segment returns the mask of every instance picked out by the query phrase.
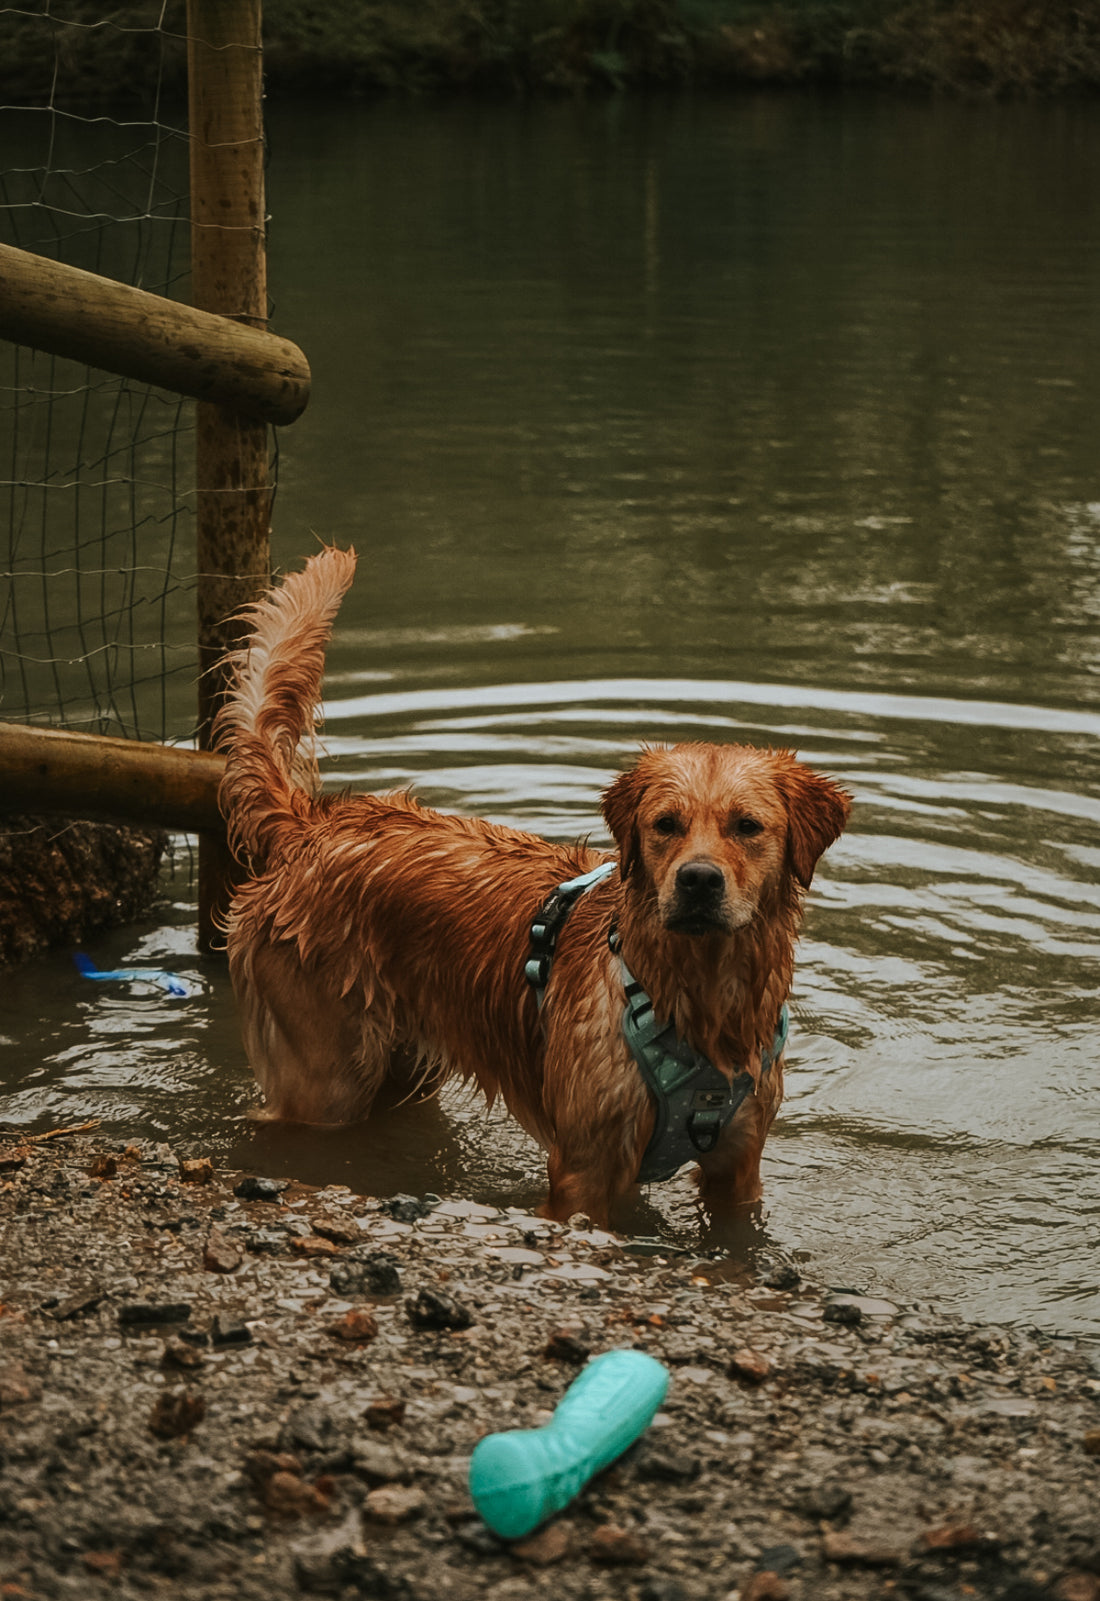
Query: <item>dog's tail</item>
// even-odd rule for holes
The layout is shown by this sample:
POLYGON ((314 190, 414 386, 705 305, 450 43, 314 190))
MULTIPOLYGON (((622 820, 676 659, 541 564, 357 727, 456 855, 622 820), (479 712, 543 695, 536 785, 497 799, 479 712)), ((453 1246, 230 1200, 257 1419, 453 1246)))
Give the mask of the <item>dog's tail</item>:
POLYGON ((228 696, 215 722, 214 741, 228 757, 219 792, 219 803, 227 822, 231 847, 259 865, 273 850, 288 829, 296 832, 319 786, 314 737, 327 645, 341 600, 353 580, 356 564, 355 551, 326 547, 269 594, 242 612, 252 631, 243 646, 226 657, 229 673, 228 696))

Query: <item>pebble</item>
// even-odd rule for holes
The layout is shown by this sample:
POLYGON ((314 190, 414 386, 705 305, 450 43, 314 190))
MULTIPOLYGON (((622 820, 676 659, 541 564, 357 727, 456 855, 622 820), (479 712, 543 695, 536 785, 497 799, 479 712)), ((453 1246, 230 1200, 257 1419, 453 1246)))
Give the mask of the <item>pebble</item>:
POLYGON ((243 1200, 277 1202, 281 1196, 289 1187, 289 1180, 278 1180, 266 1177, 250 1175, 240 1180, 233 1188, 233 1194, 243 1200))
POLYGON ((593 1561, 609 1565, 642 1565, 649 1559, 650 1547, 645 1539, 634 1532, 612 1524, 599 1526, 592 1534, 588 1547, 588 1554, 593 1561))
POLYGON ((364 1510, 372 1520, 385 1524, 394 1525, 406 1522, 421 1515, 426 1507, 426 1496, 421 1487, 389 1484, 370 1491, 364 1499, 364 1510))
POLYGON ((149 1430, 159 1438, 166 1439, 188 1434, 202 1421, 206 1411, 206 1402, 202 1396, 183 1390, 165 1392, 157 1400, 148 1421, 149 1430))
POLYGON ((238 1245, 218 1231, 211 1231, 205 1242, 203 1252, 203 1265, 208 1271, 225 1274, 232 1274, 240 1268, 244 1260, 244 1254, 238 1245))
POLYGON ((408 1299, 405 1304, 410 1322, 416 1327, 424 1329, 466 1329, 473 1323, 473 1317, 469 1310, 455 1298, 445 1293, 423 1286, 415 1296, 408 1299))

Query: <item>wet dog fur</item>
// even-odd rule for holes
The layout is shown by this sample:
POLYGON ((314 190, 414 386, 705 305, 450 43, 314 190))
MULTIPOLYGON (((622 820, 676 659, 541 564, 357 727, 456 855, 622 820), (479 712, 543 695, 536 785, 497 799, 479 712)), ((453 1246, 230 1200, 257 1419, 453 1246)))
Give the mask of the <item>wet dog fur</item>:
POLYGON ((227 947, 244 1040, 270 1118, 331 1125, 364 1118, 383 1084, 414 1061, 426 1083, 454 1075, 477 1084, 490 1104, 497 1098, 548 1153, 547 1216, 564 1219, 579 1211, 606 1226, 614 1203, 630 1191, 654 1126, 653 1104, 623 1037, 624 988, 620 962, 607 945, 609 928, 618 926, 624 961, 651 998, 656 1014, 731 1077, 747 1068, 757 1082, 713 1152, 699 1161, 701 1194, 713 1209, 759 1199, 761 1151, 783 1095, 783 1058, 761 1076, 761 1050, 771 1045, 790 986, 803 897, 820 856, 844 828, 851 802, 842 790, 783 751, 697 743, 645 748, 605 791, 601 806, 618 858, 584 845, 560 845, 476 818, 441 814, 408 795, 320 795, 312 739, 331 624, 355 571, 355 553, 326 548, 250 610, 251 639, 231 660, 231 689, 217 733, 228 760, 219 796, 233 847, 251 869, 227 916, 227 947), (531 922, 552 888, 608 859, 618 868, 578 900, 561 935, 542 1012, 524 976, 531 922))

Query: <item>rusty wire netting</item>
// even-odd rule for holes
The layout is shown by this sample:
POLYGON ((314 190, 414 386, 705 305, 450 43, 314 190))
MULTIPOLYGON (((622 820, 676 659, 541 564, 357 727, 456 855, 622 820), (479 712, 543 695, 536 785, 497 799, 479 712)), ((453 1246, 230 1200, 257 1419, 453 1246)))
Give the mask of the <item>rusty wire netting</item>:
MULTIPOLYGON (((186 739, 195 720, 193 406, 186 400, 85 366, 0 341, 0 717, 143 738, 186 739)), ((0 12, 0 241, 161 294, 186 298, 188 263, 188 171, 183 4, 105 6, 42 0, 0 12), (113 60, 111 100, 104 105, 102 62, 113 60), (120 92, 119 55, 128 63, 120 92)))

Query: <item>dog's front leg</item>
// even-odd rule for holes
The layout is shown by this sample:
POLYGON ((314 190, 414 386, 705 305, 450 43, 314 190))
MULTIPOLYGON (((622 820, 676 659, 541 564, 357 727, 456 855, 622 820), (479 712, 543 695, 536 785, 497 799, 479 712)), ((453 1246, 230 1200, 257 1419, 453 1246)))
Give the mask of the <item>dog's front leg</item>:
POLYGON ((733 1121, 725 1131, 716 1149, 710 1154, 699 1158, 700 1169, 698 1179, 701 1197, 711 1212, 720 1212, 736 1206, 754 1203, 762 1198, 761 1158, 768 1130, 774 1115, 769 1108, 765 1108, 751 1095, 742 1105, 733 1121))
POLYGON ((548 1158, 549 1193, 546 1200, 538 1209, 540 1215, 562 1222, 579 1213, 586 1215, 595 1226, 609 1227, 611 1206, 618 1193, 616 1187, 606 1182, 605 1176, 593 1170, 588 1164, 573 1160, 559 1147, 554 1148, 548 1158))

